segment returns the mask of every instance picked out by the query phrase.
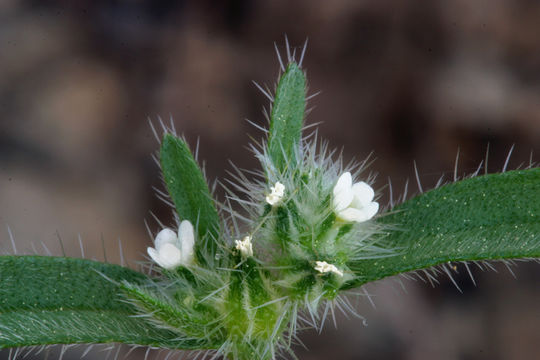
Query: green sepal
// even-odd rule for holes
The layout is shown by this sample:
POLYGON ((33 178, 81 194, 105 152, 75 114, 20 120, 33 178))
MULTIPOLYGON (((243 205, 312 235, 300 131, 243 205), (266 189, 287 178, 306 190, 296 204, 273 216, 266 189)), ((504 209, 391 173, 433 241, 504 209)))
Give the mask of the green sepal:
POLYGON ((164 290, 159 288, 165 285, 148 282, 142 286, 124 282, 121 285, 122 289, 128 294, 129 298, 137 307, 141 314, 152 314, 152 321, 161 328, 167 328, 174 332, 176 337, 186 337, 195 339, 199 339, 200 347, 208 349, 218 348, 223 344, 224 340, 223 335, 219 327, 214 322, 219 316, 215 310, 203 304, 198 303, 190 288, 178 289, 176 293, 171 296, 166 296, 164 290))
POLYGON ((289 233, 290 229, 290 220, 289 213, 287 207, 281 205, 276 208, 276 228, 275 226, 276 235, 283 250, 286 251, 288 244, 290 241, 290 237, 289 233))
POLYGON ((229 355, 232 359, 269 359, 272 355, 267 351, 269 342, 274 342, 278 340, 275 334, 281 334, 284 328, 288 323, 288 313, 283 313, 286 311, 281 302, 271 302, 278 297, 269 279, 269 273, 261 269, 253 257, 244 258, 241 254, 235 251, 232 255, 233 262, 237 264, 231 272, 229 286, 225 298, 228 314, 226 324, 230 338, 235 343, 229 355))

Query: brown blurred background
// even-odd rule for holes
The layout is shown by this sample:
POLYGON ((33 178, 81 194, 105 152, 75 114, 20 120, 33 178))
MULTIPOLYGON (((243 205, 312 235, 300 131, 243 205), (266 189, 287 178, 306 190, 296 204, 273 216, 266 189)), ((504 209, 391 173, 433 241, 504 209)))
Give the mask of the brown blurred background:
MULTIPOLYGON (((527 165, 540 149, 540 2, 527 0, 453 1, 367 1, 347 0, 259 1, 237 0, 215 1, 61 1, 0 0, 0 250, 12 251, 5 225, 13 230, 19 252, 32 253, 32 241, 39 252, 62 253, 56 233, 61 235, 67 256, 80 256, 78 233, 83 239, 86 256, 103 260, 102 238, 109 261, 120 263, 119 238, 123 242, 124 256, 134 268, 150 243, 143 222, 147 218, 153 231, 159 228, 148 211, 154 212, 166 225, 171 223, 170 210, 154 197, 152 186, 161 187, 158 169, 149 156, 157 147, 146 118, 173 117, 177 129, 194 145, 200 137, 200 158, 205 160, 209 179, 225 178, 229 159, 241 167, 258 166, 245 147, 249 134, 258 139, 263 135, 243 119, 265 124, 260 108, 268 103, 250 80, 272 85, 279 70, 272 42, 283 48, 284 33, 296 47, 310 38, 305 61, 311 92, 323 90, 311 103, 316 106, 307 122, 322 122, 319 133, 335 147, 344 147, 344 157, 362 159, 373 150, 376 160, 371 169, 379 174, 376 186, 382 189, 391 177, 395 194, 400 194, 408 177, 415 192, 413 163, 415 159, 425 189, 433 186, 441 174, 451 179, 456 153, 460 149, 458 174, 470 174, 484 158, 489 143, 489 172, 500 171, 511 146, 516 144, 508 168, 527 165)), ((340 318, 337 331, 329 322, 322 335, 307 331, 302 338, 309 350, 296 347, 300 359, 534 359, 540 351, 540 265, 525 263, 515 268, 516 281, 503 266, 496 266, 500 273, 475 271, 476 288, 466 276, 457 276, 463 295, 444 277, 436 288, 420 282, 405 281, 405 291, 393 278, 367 287, 374 294, 375 310, 364 296, 358 299, 357 310, 369 320, 366 328, 361 321, 340 318)), ((63 359, 77 359, 82 353, 73 350, 63 359)), ((95 351, 86 358, 102 359, 105 353, 95 351)), ((132 353, 131 358, 144 358, 143 350, 132 353)), ((383 202, 388 202, 388 189, 383 189, 383 202)))

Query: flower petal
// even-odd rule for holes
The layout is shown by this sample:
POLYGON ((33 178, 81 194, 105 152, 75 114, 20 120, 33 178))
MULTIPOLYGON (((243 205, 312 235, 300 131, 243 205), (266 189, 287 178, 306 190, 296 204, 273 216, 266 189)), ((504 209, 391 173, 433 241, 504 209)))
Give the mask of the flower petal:
POLYGON ((352 208, 348 208, 346 209, 341 211, 336 214, 338 218, 344 221, 349 222, 363 222, 367 220, 368 220, 368 218, 364 211, 361 209, 352 208))
POLYGON ((316 261, 316 266, 313 268, 317 271, 321 273, 325 273, 332 272, 340 276, 343 276, 343 272, 338 269, 335 265, 327 263, 326 261, 316 261))
POLYGON ((188 220, 183 220, 180 225, 178 232, 178 236, 180 243, 181 250, 182 256, 182 263, 186 265, 190 264, 192 262, 194 253, 194 229, 192 225, 188 220))
POLYGON ((279 181, 275 183, 274 187, 271 187, 272 193, 273 193, 279 197, 283 197, 285 189, 285 186, 281 183, 279 181))
POLYGON ((352 177, 350 172, 344 172, 339 178, 336 184, 333 189, 333 204, 336 211, 340 211, 348 207, 351 203, 353 201, 354 195, 352 191, 352 177))
POLYGON ((361 181, 356 183, 352 187, 352 191, 354 195, 354 198, 351 205, 356 208, 361 208, 373 201, 374 195, 374 191, 372 187, 365 182, 361 181))
POLYGON ((285 188, 283 184, 278 181, 274 184, 276 185, 270 187, 271 193, 266 196, 266 202, 271 205, 273 206, 280 202, 284 194, 285 188))
POLYGON ((379 208, 379 203, 377 202, 371 202, 366 206, 363 208, 364 212, 368 218, 367 220, 371 219, 378 212, 379 208))
POLYGON ((148 246, 147 251, 148 255, 150 256, 152 260, 160 265, 159 260, 160 262, 159 254, 156 250, 155 248, 149 247, 148 246))
POLYGON ((351 207, 341 211, 336 214, 339 219, 349 222, 364 222, 371 219, 377 212, 379 208, 379 204, 376 202, 371 202, 363 207, 358 209, 351 207))
POLYGON ((167 243, 171 244, 175 244, 178 242, 178 238, 175 232, 169 228, 165 228, 158 233, 155 239, 155 247, 158 252, 159 252, 162 246, 167 243))
POLYGON ((235 244, 236 244, 235 248, 240 251, 241 255, 244 257, 248 257, 253 256, 253 249, 252 247, 251 236, 246 236, 241 240, 235 240, 235 244))
POLYGON ((175 245, 168 243, 163 245, 158 254, 159 258, 154 260, 162 267, 166 269, 173 269, 177 267, 182 264, 182 256, 181 252, 175 245))
POLYGON ((272 193, 266 196, 266 202, 272 206, 278 203, 281 199, 282 198, 278 196, 272 193))

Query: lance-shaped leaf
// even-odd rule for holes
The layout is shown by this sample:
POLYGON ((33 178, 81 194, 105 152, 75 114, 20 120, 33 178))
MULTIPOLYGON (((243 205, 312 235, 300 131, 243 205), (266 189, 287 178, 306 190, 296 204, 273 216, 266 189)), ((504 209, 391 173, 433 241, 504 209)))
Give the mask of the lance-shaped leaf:
POLYGON ((395 255, 376 259, 368 259, 351 263, 350 267, 358 277, 356 281, 345 284, 346 289, 396 274, 423 269, 449 262, 461 262, 529 258, 540 258, 540 168, 533 169, 511 171, 504 173, 474 177, 447 185, 422 194, 394 208, 389 215, 381 217, 380 223, 393 227, 383 240, 386 247, 395 249, 395 255))
POLYGON ((123 281, 137 284, 146 280, 145 275, 117 265, 106 264, 88 260, 59 257, 29 256, 0 256, 0 348, 53 344, 107 343, 111 342, 185 349, 201 348, 205 345, 180 337, 174 332, 156 327, 144 317, 133 317, 138 314, 136 310, 127 300, 117 283, 123 281))
POLYGON ((268 152, 274 164, 279 171, 283 171, 289 162, 294 159, 295 153, 295 147, 300 141, 304 117, 306 100, 305 98, 306 90, 306 81, 304 73, 296 63, 293 62, 288 65, 286 70, 279 80, 271 113, 269 138, 268 141, 268 152))
POLYGON ((210 259, 214 256, 216 248, 215 240, 218 236, 219 230, 219 217, 207 184, 201 171, 185 142, 171 134, 166 134, 163 139, 160 152, 161 167, 166 185, 180 219, 189 221, 196 226, 199 238, 205 242, 196 242, 198 250, 208 255, 210 259), (206 245, 203 250, 201 243, 206 245))

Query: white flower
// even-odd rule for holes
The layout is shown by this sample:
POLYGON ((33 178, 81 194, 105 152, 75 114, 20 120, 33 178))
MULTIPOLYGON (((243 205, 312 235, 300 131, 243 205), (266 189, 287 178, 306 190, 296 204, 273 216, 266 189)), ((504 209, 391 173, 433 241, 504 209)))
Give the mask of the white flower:
POLYGON ((268 204, 272 205, 272 206, 280 202, 284 195, 285 187, 283 184, 278 181, 279 182, 276 182, 274 186, 270 187, 271 191, 271 193, 265 197, 268 204))
POLYGON ((325 261, 316 261, 316 266, 314 267, 316 271, 318 271, 321 273, 325 273, 332 272, 340 276, 343 276, 343 272, 338 269, 335 265, 330 264, 325 261))
POLYGON ((373 201, 374 195, 374 190, 366 183, 362 181, 352 184, 352 177, 350 172, 344 172, 339 178, 333 189, 333 204, 337 217, 343 221, 352 222, 363 222, 372 218, 377 212, 379 208, 379 204, 373 201))
POLYGON ((167 228, 160 231, 155 238, 155 248, 150 247, 146 248, 149 255, 159 266, 169 270, 173 269, 181 265, 186 266, 192 264, 194 255, 194 230, 192 225, 189 221, 185 220, 181 222, 178 231, 178 235, 172 230, 167 228))
POLYGON ((241 255, 244 257, 248 257, 253 256, 253 251, 252 247, 251 236, 246 236, 241 240, 235 240, 235 244, 236 244, 235 248, 240 251, 241 255))

